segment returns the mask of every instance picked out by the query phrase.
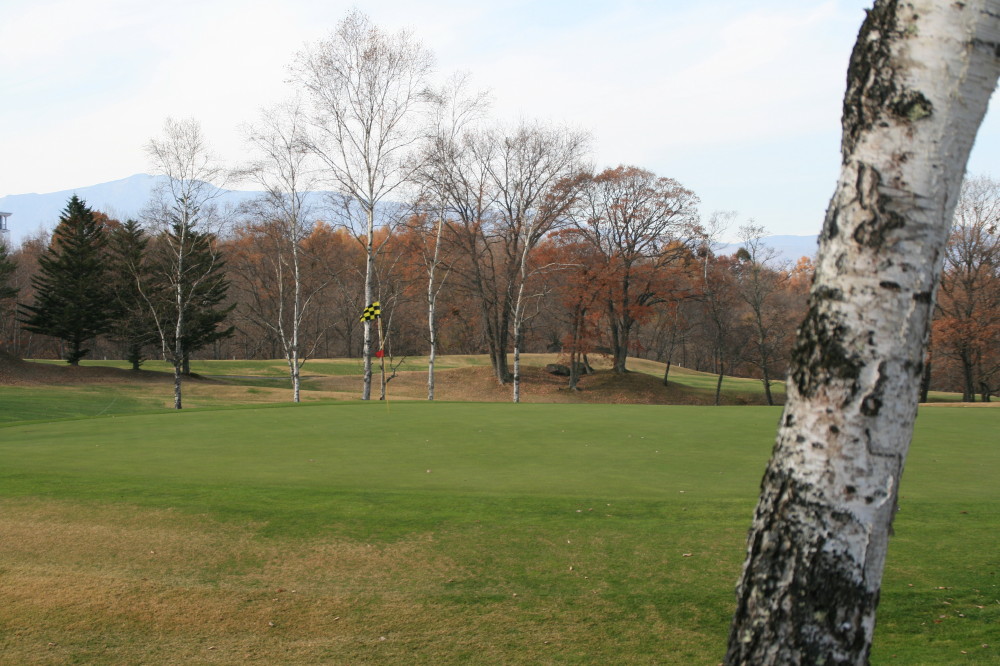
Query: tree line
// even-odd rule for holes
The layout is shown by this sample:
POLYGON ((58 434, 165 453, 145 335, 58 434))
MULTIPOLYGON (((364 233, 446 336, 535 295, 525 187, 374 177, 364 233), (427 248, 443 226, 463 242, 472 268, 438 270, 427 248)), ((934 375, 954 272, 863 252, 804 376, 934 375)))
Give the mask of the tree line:
MULTIPOLYGON (((766 229, 751 220, 738 228, 742 247, 734 256, 719 256, 716 242, 736 214, 716 212, 703 221, 697 195, 677 181, 631 165, 597 171, 587 164, 588 137, 581 132, 530 121, 507 126, 488 117, 488 98, 456 75, 438 88, 430 84, 433 57, 406 32, 387 34, 353 11, 327 39, 304 48, 290 68, 299 91, 296 99, 264 111, 246 133, 251 160, 237 168, 224 168, 214 159, 196 120, 170 120, 146 148, 153 168, 166 183, 138 220, 113 220, 73 197, 51 238, 33 238, 1 255, 4 348, 20 356, 62 356, 73 364, 88 354, 128 358, 137 369, 145 358, 164 358, 175 367, 175 406, 181 408, 181 379, 191 358, 286 358, 297 401, 301 365, 311 357, 359 357, 364 365, 363 399, 371 396, 374 351, 383 346, 390 358, 429 354, 428 397, 432 399, 436 353, 488 353, 497 381, 511 385, 513 400, 520 399, 520 354, 543 351, 564 353, 574 389, 593 354, 607 355, 615 372, 626 373, 629 355, 664 361, 666 383, 673 363, 718 374, 717 400, 724 374, 758 377, 771 404, 771 381, 784 378, 796 325, 803 317, 814 265, 807 257, 790 266, 766 245, 766 229), (265 194, 239 211, 220 211, 212 184, 234 179, 253 183, 265 194), (362 308, 375 301, 382 303, 382 322, 359 321, 362 308), (382 345, 375 337, 376 324, 383 326, 382 345)), ((996 231, 998 184, 987 178, 970 178, 963 190, 945 268, 923 387, 961 390, 967 401, 1000 391, 1000 287, 996 231)), ((387 378, 383 368, 378 386, 383 397, 387 378)))
MULTIPOLYGON (((582 177, 572 200, 521 261, 516 237, 441 217, 434 211, 410 209, 393 228, 378 226, 372 240, 380 247, 374 263, 373 300, 381 301, 386 349, 391 358, 438 353, 491 353, 497 380, 514 385, 517 371, 505 365, 513 352, 560 352, 566 359, 568 387, 574 389, 594 354, 608 357, 615 372, 626 372, 629 355, 665 362, 664 383, 673 364, 719 374, 735 375, 760 378, 767 392, 772 381, 784 379, 795 326, 801 321, 814 267, 810 258, 785 263, 767 244, 764 227, 750 223, 740 226, 741 248, 731 256, 717 254, 707 236, 690 236, 692 194, 671 181, 634 167, 620 167, 582 177)), ((59 356, 74 364, 86 356, 127 358, 137 370, 148 357, 171 361, 183 376, 192 357, 256 359, 287 358, 292 376, 311 357, 362 357, 365 344, 361 315, 367 248, 346 227, 321 220, 306 225, 292 244, 283 224, 252 206, 226 228, 195 230, 168 211, 159 219, 117 221, 72 197, 51 237, 31 238, 15 250, 0 249, 0 297, 4 310, 2 344, 8 352, 25 357, 59 356)), ((995 227, 1000 216, 1000 183, 975 176, 963 188, 946 257, 923 389, 962 391, 964 400, 987 399, 1000 388, 1000 248, 995 227)))

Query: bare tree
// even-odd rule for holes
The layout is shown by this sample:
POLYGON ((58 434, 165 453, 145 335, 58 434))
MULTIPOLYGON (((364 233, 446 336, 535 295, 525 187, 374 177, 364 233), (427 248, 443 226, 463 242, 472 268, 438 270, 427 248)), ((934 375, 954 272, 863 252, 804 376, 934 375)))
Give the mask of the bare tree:
POLYGON ((255 228, 257 237, 274 245, 269 254, 270 267, 275 279, 273 297, 276 302, 275 312, 268 316, 259 308, 251 308, 258 321, 278 335, 289 369, 293 391, 293 402, 300 402, 300 369, 321 338, 317 335, 310 346, 304 348, 302 339, 303 325, 314 297, 326 287, 327 281, 306 281, 304 277, 303 242, 310 229, 310 196, 315 197, 316 172, 310 163, 311 153, 305 134, 305 118, 301 104, 296 100, 263 112, 259 123, 247 129, 248 140, 257 153, 256 161, 241 171, 241 175, 258 183, 263 189, 262 197, 251 205, 250 211, 259 221, 255 228))
POLYGON ((524 279, 529 273, 530 256, 540 240, 563 218, 575 191, 570 180, 582 171, 581 161, 586 151, 589 137, 583 133, 531 123, 523 123, 509 130, 498 128, 468 133, 445 155, 446 165, 439 172, 441 185, 453 223, 448 226, 448 238, 463 261, 451 269, 458 271, 479 304, 492 365, 499 383, 520 380, 510 373, 507 354, 513 332, 516 354, 521 349, 520 336, 528 294, 524 290, 524 279))
POLYGON ((844 104, 841 176, 826 215, 809 309, 796 340, 786 405, 749 538, 726 659, 729 664, 867 663, 883 569, 902 471, 916 416, 919 378, 948 231, 968 156, 1000 71, 1000 2, 993 0, 899 2, 878 0, 867 15, 851 58, 844 104))
POLYGON ((163 277, 172 296, 172 308, 166 310, 164 301, 148 299, 158 326, 164 357, 172 363, 174 371, 174 409, 182 409, 181 371, 188 354, 184 344, 192 301, 209 280, 219 271, 221 259, 216 246, 203 230, 211 219, 210 203, 221 193, 212 181, 223 181, 226 172, 213 156, 201 132, 200 124, 193 119, 177 120, 169 118, 165 121, 163 137, 148 142, 146 150, 156 172, 166 178, 149 210, 155 221, 169 232, 164 234, 163 277), (196 251, 202 260, 190 261, 196 251))
POLYGON ((782 333, 789 328, 785 326, 784 309, 776 301, 787 275, 771 265, 778 256, 778 251, 766 245, 764 241, 767 232, 763 226, 755 224, 752 220, 738 229, 743 246, 737 256, 740 260, 736 266, 737 276, 737 291, 741 300, 749 308, 750 342, 742 358, 758 368, 761 373, 767 404, 774 405, 771 389, 771 381, 787 336, 782 333))
POLYGON ((945 254, 945 263, 938 302, 939 315, 935 325, 937 347, 958 361, 961 369, 963 401, 974 401, 978 387, 981 391, 983 400, 987 401, 1000 374, 1000 264, 1000 182, 986 177, 971 177, 964 182, 956 209, 953 228, 945 254))
MULTIPOLYGON (((416 164, 411 158, 417 143, 426 133, 425 124, 418 112, 426 100, 426 80, 432 69, 433 57, 407 32, 387 34, 373 24, 367 16, 354 9, 327 39, 310 46, 299 54, 293 67, 294 77, 305 91, 312 108, 310 146, 326 167, 329 180, 342 199, 340 208, 347 222, 363 240, 367 258, 365 278, 364 306, 375 300, 375 261, 381 249, 375 238, 377 206, 409 181, 416 164)), ((364 382, 362 399, 371 399, 371 320, 364 323, 364 382)))
POLYGON ((421 236, 434 239, 422 245, 424 264, 427 274, 428 331, 429 339, 428 382, 428 401, 434 400, 437 341, 436 306, 438 297, 448 275, 448 266, 442 265, 442 238, 448 212, 448 190, 449 175, 440 172, 454 165, 455 151, 459 150, 462 133, 482 116, 489 102, 488 94, 468 92, 468 76, 456 73, 440 90, 433 92, 433 131, 419 160, 420 168, 417 175, 423 190, 421 197, 424 217, 433 219, 433 223, 426 226, 421 236), (438 272, 443 269, 444 275, 438 280, 438 272))

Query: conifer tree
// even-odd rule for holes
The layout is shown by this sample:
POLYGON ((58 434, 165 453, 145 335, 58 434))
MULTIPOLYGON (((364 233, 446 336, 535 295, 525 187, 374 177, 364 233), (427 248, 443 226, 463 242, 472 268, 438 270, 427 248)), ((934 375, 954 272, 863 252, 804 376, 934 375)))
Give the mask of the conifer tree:
POLYGON ((4 242, 0 239, 0 301, 13 298, 17 295, 18 289, 14 287, 8 286, 7 282, 16 269, 16 264, 10 257, 8 249, 4 242))
POLYGON ((138 370, 145 357, 144 348, 158 340, 157 327, 149 304, 151 300, 163 298, 162 290, 157 290, 154 283, 151 265, 147 255, 149 238, 136 220, 128 220, 122 224, 113 228, 108 237, 108 258, 113 326, 112 337, 123 345, 125 359, 131 363, 133 370, 138 370))
POLYGON ((223 306, 228 292, 229 282, 225 275, 225 263, 218 249, 215 234, 195 230, 194 226, 175 221, 171 229, 162 240, 169 251, 161 253, 161 266, 153 270, 161 278, 169 276, 168 282, 152 289, 165 293, 178 291, 182 294, 183 314, 178 318, 177 302, 169 297, 159 299, 158 315, 161 319, 160 328, 167 354, 185 375, 190 374, 189 363, 191 354, 219 340, 233 335, 234 327, 220 328, 236 305, 223 306), (184 256, 184 269, 179 273, 170 266, 177 256, 184 256), (182 322, 179 345, 174 324, 179 318, 182 322))
POLYGON ((34 305, 22 305, 21 320, 25 329, 31 332, 60 338, 68 344, 64 358, 74 367, 91 350, 84 348, 84 343, 109 330, 110 310, 106 279, 107 272, 103 254, 106 234, 103 225, 96 220, 92 210, 77 196, 73 194, 64 210, 49 247, 39 259, 39 273, 31 280, 36 292, 34 305))

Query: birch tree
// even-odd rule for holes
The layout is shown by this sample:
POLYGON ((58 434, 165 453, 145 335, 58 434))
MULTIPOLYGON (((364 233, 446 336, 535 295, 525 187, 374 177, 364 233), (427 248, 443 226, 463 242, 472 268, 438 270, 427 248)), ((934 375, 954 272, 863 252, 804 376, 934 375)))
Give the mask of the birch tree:
POLYGON ((315 171, 310 163, 311 153, 305 133, 306 121, 301 104, 295 100, 263 112, 258 123, 247 129, 247 139, 257 154, 254 163, 242 171, 242 175, 254 181, 263 188, 263 194, 251 207, 252 213, 263 223, 255 227, 255 235, 274 246, 268 254, 270 270, 274 277, 274 298, 276 306, 268 318, 258 309, 254 309, 258 319, 278 337, 289 369, 294 402, 300 402, 300 370, 307 358, 314 352, 319 336, 315 337, 311 346, 303 348, 303 325, 314 298, 328 282, 306 282, 304 277, 303 242, 309 232, 310 196, 315 188, 315 171))
POLYGON ((953 212, 969 153, 1000 71, 1000 0, 879 2, 867 14, 850 61, 844 105, 841 176, 826 215, 807 315, 799 330, 788 385, 788 398, 750 534, 726 659, 729 664, 867 663, 883 568, 902 470, 916 415, 918 390, 936 287, 953 212))
POLYGON ((525 122, 509 129, 497 127, 468 133, 448 156, 447 166, 440 172, 449 211, 455 220, 448 230, 448 241, 464 260, 452 269, 458 271, 479 305, 492 366, 498 383, 518 382, 517 373, 511 374, 508 358, 512 334, 516 356, 521 348, 520 331, 528 295, 524 290, 524 279, 530 271, 530 256, 542 238, 563 218, 575 192, 572 179, 580 173, 589 138, 584 133, 525 122))
POLYGON ((776 363, 781 360, 781 350, 788 338, 782 334, 787 328, 783 314, 784 308, 776 301, 788 274, 771 265, 778 256, 778 251, 764 244, 765 228, 751 221, 739 228, 739 235, 742 242, 741 252, 736 255, 740 260, 736 266, 737 276, 737 290, 740 299, 749 309, 747 318, 751 331, 749 344, 743 358, 760 370, 767 404, 774 405, 771 385, 776 363))
POLYGON ((198 122, 192 119, 180 120, 169 118, 165 121, 163 136, 147 143, 146 151, 156 173, 166 177, 150 209, 155 222, 165 227, 161 277, 172 296, 172 307, 165 310, 160 300, 147 299, 158 325, 163 356, 172 364, 174 372, 174 409, 182 409, 182 373, 187 353, 184 344, 190 326, 189 315, 194 299, 204 290, 206 281, 213 280, 219 271, 221 259, 216 243, 204 229, 211 220, 210 204, 221 192, 212 182, 224 179, 225 171, 212 155, 198 122), (200 256, 198 261, 191 260, 195 252, 200 256))
MULTIPOLYGON (((311 106, 310 147, 325 166, 330 183, 340 196, 346 224, 357 231, 366 251, 366 262, 364 303, 357 312, 375 300, 375 262, 382 245, 376 243, 375 232, 377 207, 409 181, 415 167, 412 154, 418 142, 426 133, 419 111, 426 100, 427 79, 433 67, 432 55, 406 31, 388 35, 372 23, 367 16, 354 9, 328 38, 308 47, 298 55, 293 68, 294 79, 304 88, 311 106)), ((364 323, 364 379, 362 399, 370 400, 372 367, 372 322, 364 323)))
POLYGON ((482 92, 474 94, 468 93, 468 77, 463 74, 456 74, 440 89, 431 96, 433 104, 433 133, 429 138, 420 162, 418 177, 424 191, 424 218, 433 220, 431 224, 425 224, 420 236, 431 241, 421 246, 427 277, 428 329, 429 343, 428 372, 428 401, 434 400, 437 341, 436 306, 438 297, 448 275, 448 266, 442 265, 442 239, 448 211, 448 187, 449 175, 443 172, 456 162, 455 152, 460 150, 461 137, 468 127, 482 116, 489 103, 488 95, 482 92), (443 275, 437 279, 443 268, 443 275))

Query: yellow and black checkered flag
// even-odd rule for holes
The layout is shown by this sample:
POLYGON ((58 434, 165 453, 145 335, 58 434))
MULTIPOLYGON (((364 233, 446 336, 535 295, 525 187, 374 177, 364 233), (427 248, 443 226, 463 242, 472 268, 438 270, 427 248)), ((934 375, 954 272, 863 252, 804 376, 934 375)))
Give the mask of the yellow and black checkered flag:
POLYGON ((379 301, 375 301, 365 308, 360 318, 360 321, 370 321, 381 317, 380 303, 379 301))

